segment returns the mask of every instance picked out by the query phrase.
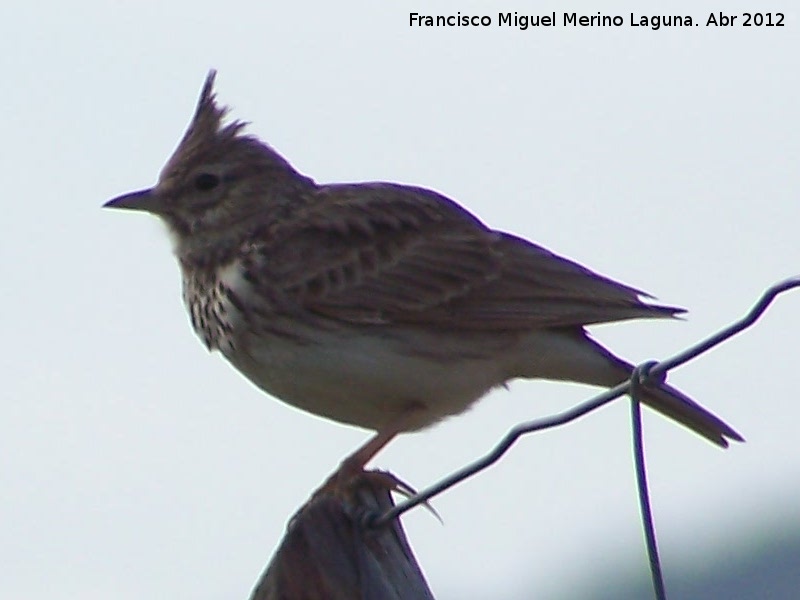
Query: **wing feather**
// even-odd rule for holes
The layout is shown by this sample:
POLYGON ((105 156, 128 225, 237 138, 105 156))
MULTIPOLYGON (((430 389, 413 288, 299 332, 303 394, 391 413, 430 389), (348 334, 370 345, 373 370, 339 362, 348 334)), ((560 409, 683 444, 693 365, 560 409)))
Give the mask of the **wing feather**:
POLYGON ((433 191, 394 184, 370 184, 321 186, 314 201, 256 242, 249 280, 261 282, 291 310, 301 309, 331 319, 354 323, 408 323, 469 330, 514 329, 573 326, 643 317, 669 317, 683 311, 677 308, 642 303, 645 293, 601 276, 524 239, 490 229, 459 205, 433 191))

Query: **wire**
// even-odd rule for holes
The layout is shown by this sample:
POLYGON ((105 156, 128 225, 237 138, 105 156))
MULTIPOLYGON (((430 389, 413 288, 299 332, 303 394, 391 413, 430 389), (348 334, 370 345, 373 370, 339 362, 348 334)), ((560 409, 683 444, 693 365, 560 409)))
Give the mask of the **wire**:
POLYGON ((654 590, 657 600, 666 600, 666 593, 657 543, 647 480, 644 450, 640 395, 641 387, 649 384, 651 369, 656 365, 656 361, 650 361, 635 368, 630 379, 631 413, 633 440, 634 457, 639 503, 654 590))

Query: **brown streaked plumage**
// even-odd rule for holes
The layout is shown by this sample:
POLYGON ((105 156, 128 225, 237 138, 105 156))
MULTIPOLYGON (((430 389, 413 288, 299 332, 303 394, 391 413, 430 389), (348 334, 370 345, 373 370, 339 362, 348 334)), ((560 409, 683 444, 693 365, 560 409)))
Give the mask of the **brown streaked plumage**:
MULTIPOLYGON (((153 188, 115 198, 105 206, 148 211, 162 217, 171 231, 183 275, 184 299, 194 328, 210 349, 219 349, 232 364, 260 388, 297 407, 339 421, 377 430, 376 436, 349 459, 349 464, 359 468, 397 433, 423 428, 449 415, 459 414, 490 390, 516 378, 543 378, 612 386, 628 378, 633 367, 590 339, 585 326, 629 319, 673 317, 683 309, 644 303, 645 293, 613 281, 523 239, 491 229, 452 200, 428 189, 388 183, 319 185, 299 173, 271 147, 243 132, 243 122, 223 123, 227 109, 218 106, 213 93, 214 71, 206 79, 194 120, 153 188)), ((644 402, 722 447, 742 438, 737 432, 673 387, 648 390, 644 402)))

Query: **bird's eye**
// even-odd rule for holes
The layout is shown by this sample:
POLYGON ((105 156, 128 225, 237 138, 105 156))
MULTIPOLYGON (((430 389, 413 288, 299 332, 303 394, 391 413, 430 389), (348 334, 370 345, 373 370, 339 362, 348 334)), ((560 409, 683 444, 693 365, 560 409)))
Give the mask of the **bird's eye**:
POLYGON ((210 173, 202 173, 197 175, 194 181, 195 188, 200 191, 210 191, 219 185, 220 179, 217 175, 210 173))

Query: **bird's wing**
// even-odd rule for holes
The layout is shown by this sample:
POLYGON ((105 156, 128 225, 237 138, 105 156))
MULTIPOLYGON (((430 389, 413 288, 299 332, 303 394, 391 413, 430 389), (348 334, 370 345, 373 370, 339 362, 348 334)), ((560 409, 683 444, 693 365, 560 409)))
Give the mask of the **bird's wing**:
POLYGON ((410 323, 459 329, 524 329, 581 325, 643 317, 669 317, 682 310, 642 303, 642 292, 603 277, 520 238, 490 230, 458 204, 430 190, 392 184, 378 183, 355 185, 321 186, 314 201, 259 239, 252 249, 259 255, 247 277, 251 282, 269 287, 270 296, 290 310, 303 309, 324 317, 345 322, 368 324, 410 323))

